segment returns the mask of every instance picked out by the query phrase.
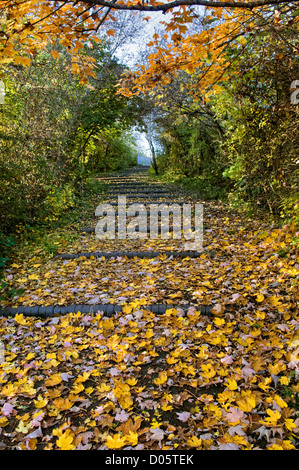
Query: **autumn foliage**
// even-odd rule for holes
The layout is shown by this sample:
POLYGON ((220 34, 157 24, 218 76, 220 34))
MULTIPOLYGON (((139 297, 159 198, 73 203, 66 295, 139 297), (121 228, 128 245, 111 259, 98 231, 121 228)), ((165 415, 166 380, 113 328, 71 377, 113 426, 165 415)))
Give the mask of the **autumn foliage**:
POLYGON ((92 315, 79 312, 44 319, 18 313, 13 317, 0 316, 0 449, 43 450, 191 450, 295 450, 298 431, 298 248, 299 244, 298 165, 298 106, 290 101, 290 84, 299 77, 298 46, 299 2, 251 0, 238 2, 205 0, 162 2, 88 0, 78 1, 2 0, 0 4, 0 55, 1 75, 6 87, 6 102, 1 109, 0 136, 0 221, 1 308, 22 306, 122 304, 122 313, 105 317, 100 311, 92 315), (183 250, 181 240, 127 240, 101 241, 78 230, 93 220, 94 210, 107 193, 105 183, 89 177, 106 170, 117 170, 133 165, 137 157, 130 131, 135 125, 146 134, 160 179, 181 185, 204 204, 204 247, 199 257, 178 259, 162 255, 153 259, 118 257, 111 259, 80 256, 84 252, 183 250), (148 54, 131 71, 115 58, 112 45, 122 11, 144 12, 143 22, 151 22, 150 12, 165 12, 161 27, 148 42, 148 54), (163 316, 152 313, 145 306, 159 303, 172 305, 163 316), (64 252, 80 255, 76 259, 65 260, 55 256, 64 252), (212 307, 207 315, 201 313, 200 305, 212 307))
MULTIPOLYGON (((211 450, 216 449, 247 450, 258 449, 281 450, 294 449, 298 425, 298 320, 297 315, 298 287, 297 283, 298 271, 295 227, 286 226, 282 229, 257 228, 215 203, 207 203, 205 208, 210 224, 205 233, 205 250, 199 258, 176 260, 161 256, 155 259, 119 258, 109 260, 80 257, 74 260, 49 259, 46 263, 40 248, 24 260, 17 257, 5 274, 10 287, 21 286, 24 291, 7 305, 37 305, 110 302, 124 305, 122 313, 107 318, 99 312, 93 315, 78 312, 45 320, 18 314, 13 318, 0 318, 1 337, 5 345, 5 361, 0 365, 2 389, 0 401, 0 419, 3 445, 27 449, 116 449, 211 450), (175 304, 188 302, 194 305, 186 311, 178 307, 169 308, 163 316, 148 312, 146 305, 164 302, 175 304), (210 316, 202 315, 195 306, 204 304, 214 305, 210 316)), ((161 240, 119 240, 113 242, 113 249, 149 250, 153 247, 179 249, 181 241, 161 240)), ((82 236, 77 242, 68 243, 62 239, 58 249, 71 252, 111 250, 111 242, 82 236)))
POLYGON ((298 341, 294 336, 295 320, 290 321, 281 314, 280 323, 261 309, 246 315, 215 314, 212 318, 203 317, 191 307, 185 317, 179 310, 169 310, 163 318, 139 309, 133 308, 120 317, 104 318, 99 314, 93 317, 79 313, 48 320, 25 319, 21 314, 12 319, 1 320, 1 336, 10 336, 10 350, 2 367, 2 401, 1 413, 2 443, 8 445, 10 441, 22 449, 140 449, 250 449, 264 447, 271 449, 293 449, 292 435, 298 424, 295 420, 293 396, 298 387, 295 380, 295 348, 298 341))

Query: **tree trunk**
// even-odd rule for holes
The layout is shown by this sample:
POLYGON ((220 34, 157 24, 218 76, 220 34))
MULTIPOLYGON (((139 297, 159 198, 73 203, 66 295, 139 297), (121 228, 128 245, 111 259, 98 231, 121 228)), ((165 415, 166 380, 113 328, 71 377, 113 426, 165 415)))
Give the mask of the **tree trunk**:
POLYGON ((152 140, 150 136, 146 136, 147 141, 148 141, 152 157, 152 165, 156 174, 157 176, 158 174, 158 167, 156 157, 154 146, 152 140))

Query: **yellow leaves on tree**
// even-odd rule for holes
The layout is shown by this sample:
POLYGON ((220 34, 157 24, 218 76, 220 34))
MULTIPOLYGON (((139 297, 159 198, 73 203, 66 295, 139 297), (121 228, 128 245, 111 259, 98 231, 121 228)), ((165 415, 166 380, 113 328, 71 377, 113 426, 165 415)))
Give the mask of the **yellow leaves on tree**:
MULTIPOLYGON (((22 3, 12 0, 7 3, 6 7, 1 16, 1 30, 6 32, 0 37, 0 63, 4 64, 11 63, 18 65, 26 66, 30 65, 32 58, 38 50, 42 49, 50 42, 53 46, 58 40, 62 46, 67 47, 69 54, 80 61, 81 67, 71 69, 74 73, 78 73, 83 82, 84 75, 93 74, 93 65, 90 57, 80 55, 80 51, 84 48, 83 44, 88 39, 93 39, 99 42, 99 38, 94 34, 96 18, 89 14, 85 7, 81 4, 66 3, 56 4, 53 2, 41 2, 30 0, 26 0, 22 3)), ((60 53, 54 49, 51 52, 53 59, 59 59, 60 53)))
POLYGON ((115 36, 115 31, 113 29, 109 29, 106 33, 109 37, 111 36, 115 36))
POLYGON ((51 53, 54 59, 58 59, 60 58, 60 54, 55 50, 52 50, 51 53))
POLYGON ((206 9, 206 13, 202 21, 202 30, 198 33, 188 33, 187 24, 193 22, 194 18, 191 11, 187 9, 181 10, 179 14, 173 14, 168 22, 162 22, 167 34, 163 36, 164 41, 159 42, 157 34, 153 35, 153 39, 148 45, 155 48, 155 52, 149 55, 147 68, 141 67, 133 73, 127 75, 123 83, 123 93, 128 95, 134 94, 138 91, 154 90, 158 92, 168 85, 175 75, 182 70, 190 75, 197 74, 197 79, 192 92, 196 94, 200 90, 208 94, 211 88, 219 82, 226 79, 225 70, 230 66, 230 60, 225 55, 228 44, 232 48, 240 48, 240 39, 243 38, 243 47, 247 44, 246 35, 249 30, 248 24, 252 14, 249 10, 242 9, 229 14, 222 7, 215 9, 206 9), (172 33, 169 38, 167 33, 172 33))
MULTIPOLYGON (((131 87, 123 86, 123 93, 134 93, 141 90, 162 87, 171 80, 171 75, 182 69, 191 74, 200 70, 202 74, 200 82, 201 89, 206 89, 220 79, 224 79, 225 68, 229 65, 229 61, 223 56, 228 43, 232 48, 234 38, 237 38, 236 47, 240 47, 240 40, 246 41, 244 35, 250 28, 251 11, 245 8, 230 12, 222 8, 207 8, 202 20, 202 30, 198 33, 188 34, 188 25, 194 21, 194 14, 190 6, 182 6, 179 12, 170 11, 169 20, 161 22, 165 30, 162 39, 168 43, 166 47, 159 45, 159 37, 156 32, 150 44, 156 46, 156 51, 149 56, 147 69, 142 67, 132 76, 133 82, 131 87)), ((92 4, 87 5, 82 2, 41 2, 30 0, 26 0, 20 3, 15 0, 8 1, 1 21, 3 34, 0 39, 1 58, 2 62, 12 61, 25 66, 30 64, 30 55, 39 49, 44 47, 50 40, 53 44, 58 40, 68 51, 73 56, 81 59, 81 68, 77 65, 72 66, 72 71, 79 74, 83 72, 88 75, 93 73, 93 65, 83 60, 83 56, 79 54, 84 42, 91 39, 98 41, 97 31, 105 21, 111 19, 117 23, 117 19, 113 16, 113 12, 92 4), (20 54, 20 44, 27 55, 20 54)), ((137 0, 127 3, 128 8, 142 8, 143 4, 137 0)), ((113 37, 116 30, 111 28, 106 31, 107 37, 113 37)), ((55 59, 59 59, 59 53, 54 49, 51 54, 55 59)), ((156 7, 160 3, 153 1, 148 3, 156 7)), ((80 76, 81 80, 85 80, 85 76, 80 76)), ((147 22, 150 17, 144 18, 147 22)))

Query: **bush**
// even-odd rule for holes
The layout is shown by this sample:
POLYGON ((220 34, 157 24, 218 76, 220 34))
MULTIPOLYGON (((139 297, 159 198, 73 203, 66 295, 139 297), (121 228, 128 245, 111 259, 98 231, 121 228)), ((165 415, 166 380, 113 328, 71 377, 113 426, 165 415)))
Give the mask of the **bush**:
POLYGON ((250 45, 242 54, 236 50, 231 50, 231 78, 223 87, 221 96, 216 103, 218 114, 224 119, 226 131, 225 140, 221 148, 223 159, 227 161, 229 166, 224 173, 224 177, 233 183, 229 198, 232 204, 242 207, 248 211, 258 213, 284 223, 289 220, 298 221, 298 165, 299 143, 298 139, 299 125, 299 108, 291 103, 290 94, 290 86, 293 79, 299 77, 299 63, 298 56, 294 55, 292 41, 298 41, 298 34, 286 29, 285 34, 290 34, 289 42, 283 39, 283 35, 276 35, 272 28, 267 31, 250 38, 250 45))
POLYGON ((74 187, 70 184, 66 184, 64 185, 50 190, 48 194, 43 203, 43 207, 41 211, 40 218, 42 218, 46 221, 57 221, 62 214, 70 208, 74 207, 75 203, 75 192, 74 187))

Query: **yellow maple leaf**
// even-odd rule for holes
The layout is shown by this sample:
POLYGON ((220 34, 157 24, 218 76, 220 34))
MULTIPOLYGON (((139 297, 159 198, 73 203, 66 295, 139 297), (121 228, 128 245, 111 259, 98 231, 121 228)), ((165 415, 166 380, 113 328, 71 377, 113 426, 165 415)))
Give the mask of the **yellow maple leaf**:
POLYGON ((39 409, 40 408, 42 408, 46 406, 48 402, 49 401, 45 398, 43 398, 40 394, 37 399, 38 400, 34 400, 35 407, 39 409))
POLYGON ((280 300, 277 296, 274 295, 269 298, 269 303, 274 306, 277 306, 281 305, 281 301, 280 300))
POLYGON ((4 416, 0 418, 0 427, 5 427, 8 423, 9 421, 7 417, 4 416))
POLYGON ((250 394, 251 395, 245 394, 247 395, 243 394, 242 398, 236 400, 236 402, 240 410, 245 412, 249 412, 253 409, 254 409, 256 405, 256 401, 254 395, 250 394))
POLYGON ((130 431, 129 430, 129 435, 125 435, 126 441, 126 443, 132 446, 134 446, 138 444, 138 433, 137 433, 130 431))
POLYGON ((225 320, 221 318, 217 317, 212 321, 214 322, 216 326, 220 326, 224 324, 225 324, 225 320))
POLYGON ((284 363, 283 363, 277 362, 279 363, 273 364, 275 365, 269 364, 269 370, 271 374, 278 375, 281 371, 285 370, 286 367, 284 363))
POLYGON ((193 436, 187 440, 187 443, 189 446, 198 448, 201 447, 202 443, 202 439, 195 437, 197 436, 193 436))
POLYGON ((202 376, 209 379, 215 376, 216 374, 216 372, 211 364, 207 363, 209 364, 203 364, 202 363, 201 368, 203 372, 202 376))
POLYGON ((66 410, 72 407, 74 403, 67 398, 66 398, 59 397, 54 400, 53 403, 58 410, 66 410))
POLYGON ((24 317, 23 314, 16 314, 14 318, 15 321, 21 325, 27 325, 28 322, 27 321, 24 317))
POLYGON ((159 376, 152 381, 157 385, 162 385, 168 380, 168 376, 166 371, 161 371, 163 372, 159 372, 159 376))
POLYGON ((30 438, 32 439, 27 440, 27 442, 26 446, 29 447, 30 450, 36 450, 37 446, 36 447, 37 441, 38 440, 34 438, 30 438))
POLYGON ((284 424, 287 429, 291 431, 297 427, 297 425, 295 424, 293 419, 288 418, 287 420, 286 418, 284 424))
POLYGON ((113 329, 114 327, 114 323, 112 318, 105 318, 102 324, 104 330, 106 330, 113 329))
POLYGON ((66 431, 61 434, 56 442, 57 447, 58 447, 62 450, 71 450, 75 449, 75 445, 73 444, 74 436, 72 435, 72 431, 69 429, 66 430, 66 431))
POLYGON ((105 33, 109 36, 115 36, 115 31, 112 29, 110 29, 105 33))
POLYGON ((116 434, 112 437, 113 436, 108 436, 106 442, 106 446, 110 449, 119 449, 125 445, 126 441, 126 436, 121 436, 120 434, 116 434))
POLYGON ((122 308, 122 312, 126 314, 130 314, 132 310, 132 307, 130 305, 126 305, 122 308))
POLYGON ((21 419, 18 425, 16 429, 15 427, 15 431, 25 434, 27 434, 29 429, 30 429, 31 425, 30 423, 26 425, 24 423, 21 419))
POLYGON ((44 381, 46 386, 51 386, 58 385, 62 380, 61 376, 58 372, 57 374, 54 374, 44 381))
POLYGON ((278 420, 280 419, 281 415, 278 410, 273 410, 268 408, 266 411, 269 416, 264 419, 266 420, 260 420, 259 423, 264 424, 270 426, 276 426, 278 420))
POLYGON ((274 397, 274 399, 277 405, 281 408, 289 407, 288 406, 288 405, 280 396, 276 394, 274 397))
POLYGON ((135 378, 128 378, 126 381, 127 384, 131 386, 133 386, 137 384, 137 379, 135 378))
POLYGON ((288 385, 290 381, 290 378, 286 376, 282 376, 279 378, 279 382, 283 385, 288 385))
POLYGON ((218 393, 217 398, 218 403, 224 405, 224 403, 228 401, 227 406, 230 406, 230 404, 232 397, 236 396, 235 395, 233 391, 225 390, 225 391, 218 393))
POLYGON ((46 358, 49 359, 56 359, 56 353, 47 353, 46 358))
POLYGON ((130 394, 126 394, 118 398, 119 403, 124 410, 125 408, 125 410, 129 408, 133 405, 133 400, 130 394))
POLYGON ((24 393, 30 395, 34 395, 36 394, 36 390, 35 390, 33 381, 29 380, 29 381, 21 385, 21 387, 19 389, 19 393, 24 393))
POLYGON ((79 357, 79 353, 75 350, 67 350, 64 352, 66 359, 70 359, 68 358, 73 357, 76 359, 79 357))
POLYGON ((153 337, 154 334, 152 329, 150 329, 146 331, 145 336, 148 340, 150 338, 153 337))
POLYGON ((120 382, 117 382, 113 392, 114 395, 117 399, 122 408, 125 409, 129 408, 133 404, 133 400, 130 393, 130 388, 128 384, 120 382))
POLYGON ((172 410, 173 408, 173 406, 172 405, 164 404, 163 404, 161 408, 164 412, 165 411, 172 410))
POLYGON ((225 384, 228 389, 232 391, 235 390, 239 389, 238 388, 237 382, 233 379, 229 379, 226 383, 227 384, 225 384))
POLYGON ((192 365, 187 366, 189 367, 184 367, 183 370, 182 370, 185 376, 190 375, 194 376, 195 374, 196 376, 197 369, 192 365))
POLYGON ((259 382, 258 385, 262 390, 266 391, 271 387, 268 384, 272 381, 271 377, 267 377, 262 381, 264 382, 259 382))
POLYGON ((167 357, 166 362, 169 364, 175 364, 178 360, 172 357, 167 357))
POLYGON ((84 390, 84 385, 81 383, 77 384, 75 384, 73 389, 72 392, 72 393, 77 394, 78 394, 82 391, 84 390))
POLYGON ((264 295, 260 293, 259 293, 256 298, 257 302, 263 302, 264 298, 264 295))
POLYGON ((102 393, 109 392, 111 389, 112 388, 108 385, 104 383, 102 383, 102 384, 96 387, 98 392, 102 393))
POLYGON ((26 360, 29 361, 29 360, 34 358, 35 356, 35 354, 31 352, 32 353, 28 353, 26 357, 26 360))
POLYGON ((17 393, 18 387, 18 386, 11 383, 8 384, 3 387, 3 388, 1 393, 6 396, 8 397, 12 397, 13 396, 17 393))

